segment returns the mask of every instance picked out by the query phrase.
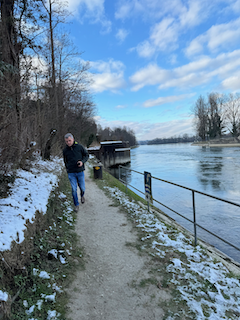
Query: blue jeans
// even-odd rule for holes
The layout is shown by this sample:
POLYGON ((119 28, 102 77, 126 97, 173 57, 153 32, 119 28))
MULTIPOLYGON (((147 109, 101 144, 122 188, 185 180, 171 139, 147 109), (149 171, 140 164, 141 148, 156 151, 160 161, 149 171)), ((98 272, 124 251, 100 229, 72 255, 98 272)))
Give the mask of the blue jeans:
POLYGON ((80 172, 72 173, 68 173, 68 177, 72 188, 72 194, 75 207, 76 206, 80 205, 79 204, 77 192, 77 185, 79 186, 81 193, 81 198, 84 194, 85 190, 85 182, 84 171, 80 172))

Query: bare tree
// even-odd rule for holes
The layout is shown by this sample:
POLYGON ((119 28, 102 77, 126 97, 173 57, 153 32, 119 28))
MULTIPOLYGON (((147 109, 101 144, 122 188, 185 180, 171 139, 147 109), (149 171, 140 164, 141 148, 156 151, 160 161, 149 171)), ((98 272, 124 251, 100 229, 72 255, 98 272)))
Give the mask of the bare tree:
POLYGON ((4 142, 1 146, 1 165, 8 161, 22 162, 21 158, 31 141, 35 140, 40 148, 43 155, 51 156, 46 151, 50 150, 53 143, 60 146, 63 134, 70 128, 74 129, 77 138, 86 141, 98 132, 93 117, 95 113, 95 106, 88 88, 91 81, 88 75, 89 64, 79 59, 80 54, 68 43, 66 34, 59 37, 59 26, 66 16, 66 12, 60 0, 0 0, 1 5, 0 36, 0 139, 4 142), (39 61, 48 62, 43 66, 33 64, 38 55, 39 61), (48 42, 44 47, 39 43, 48 37, 48 42), (55 133, 56 128, 58 132, 58 137, 55 133), (78 66, 74 63, 78 59, 78 66), (30 57, 30 52, 35 54, 30 57))
POLYGON ((60 23, 64 23, 67 15, 67 11, 62 1, 58 0, 42 0, 42 4, 48 25, 47 29, 49 37, 50 61, 50 81, 51 85, 50 96, 51 94, 50 105, 54 106, 55 114, 55 120, 54 122, 58 131, 59 125, 60 122, 59 115, 58 86, 56 76, 56 40, 57 36, 54 33, 57 27, 60 23))
POLYGON ((210 138, 214 138, 222 135, 223 124, 222 115, 222 108, 223 104, 222 102, 222 98, 219 94, 215 93, 210 93, 208 96, 208 133, 210 138))
POLYGON ((193 110, 195 116, 195 120, 197 135, 204 141, 206 140, 207 132, 208 131, 207 127, 208 111, 206 102, 203 96, 201 95, 200 95, 195 104, 193 110))
POLYGON ((226 121, 226 125, 228 129, 234 137, 237 137, 240 133, 240 94, 238 93, 232 94, 234 93, 231 93, 226 96, 226 100, 224 104, 224 110, 226 121))

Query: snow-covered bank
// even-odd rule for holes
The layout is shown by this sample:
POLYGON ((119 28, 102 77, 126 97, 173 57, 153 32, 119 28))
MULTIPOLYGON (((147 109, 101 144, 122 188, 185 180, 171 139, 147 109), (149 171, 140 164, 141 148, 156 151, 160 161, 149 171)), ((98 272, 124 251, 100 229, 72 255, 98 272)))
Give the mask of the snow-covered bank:
POLYGON ((33 162, 31 171, 26 171, 21 169, 17 170, 15 183, 11 187, 9 196, 6 198, 0 199, 0 251, 9 250, 11 246, 11 242, 14 240, 20 243, 24 240, 24 229, 26 229, 25 223, 29 219, 30 223, 34 217, 37 210, 45 214, 50 193, 55 187, 58 181, 58 175, 61 171, 63 167, 63 161, 59 158, 55 158, 50 161, 44 161, 40 159, 33 162))
POLYGON ((32 169, 28 171, 18 170, 16 174, 16 180, 11 186, 8 198, 0 199, 0 223, 0 257, 1 261, 0 270, 0 318, 11 315, 11 319, 47 320, 63 319, 65 312, 65 297, 63 289, 69 282, 68 276, 74 265, 73 259, 79 260, 79 254, 72 230, 75 218, 72 206, 72 199, 70 195, 70 189, 66 176, 61 174, 64 172, 62 159, 56 158, 49 161, 40 160, 31 162, 32 169), (24 235, 28 218, 31 222, 36 218, 35 222, 24 235), (18 244, 10 247, 12 239, 16 240, 16 235, 19 239, 18 244), (21 243, 26 235, 26 242, 21 243), (35 213, 40 210, 42 214, 35 213))
MULTIPOLYGON (((223 263, 212 257, 201 246, 194 247, 190 239, 176 229, 170 228, 162 222, 152 213, 148 213, 146 209, 134 201, 129 201, 124 193, 116 188, 105 187, 109 194, 116 199, 126 208, 133 218, 137 226, 146 234, 142 239, 142 249, 148 251, 152 256, 160 258, 159 263, 164 263, 164 268, 171 278, 170 283, 174 285, 180 294, 182 299, 186 302, 189 308, 194 314, 197 320, 201 320, 208 319, 212 320, 233 319, 240 319, 240 283, 239 281, 240 269, 238 275, 233 275, 223 263), (165 259, 168 254, 171 257, 166 264, 165 259), (151 242, 151 245, 144 243, 151 242)), ((173 314, 167 318, 168 320, 179 319, 184 319, 187 315, 183 309, 179 308, 178 314, 173 314)), ((175 303, 178 304, 177 297, 175 303)), ((159 264, 159 272, 161 273, 160 268, 159 264)))

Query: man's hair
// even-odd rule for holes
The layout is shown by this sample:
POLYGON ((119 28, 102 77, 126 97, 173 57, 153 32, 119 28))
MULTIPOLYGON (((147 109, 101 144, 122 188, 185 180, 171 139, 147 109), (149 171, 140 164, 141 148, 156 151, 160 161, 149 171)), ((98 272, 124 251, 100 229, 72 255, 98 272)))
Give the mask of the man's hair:
POLYGON ((64 137, 66 139, 70 138, 69 137, 74 139, 73 135, 71 133, 67 133, 64 137))

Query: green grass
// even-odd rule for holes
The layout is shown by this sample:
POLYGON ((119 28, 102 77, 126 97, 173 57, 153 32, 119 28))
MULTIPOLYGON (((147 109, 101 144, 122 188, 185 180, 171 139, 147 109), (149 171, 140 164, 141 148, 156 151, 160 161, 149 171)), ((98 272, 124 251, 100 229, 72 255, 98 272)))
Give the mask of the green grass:
POLYGON ((157 285, 157 280, 154 278, 145 278, 147 279, 142 279, 139 284, 139 286, 143 288, 150 285, 157 285))
MULTIPOLYGON (((105 191, 104 188, 104 187, 106 184, 110 187, 116 187, 121 191, 125 193, 129 196, 130 201, 132 200, 139 201, 146 205, 147 205, 147 201, 142 198, 134 192, 128 188, 126 190, 126 186, 120 181, 113 176, 103 168, 102 171, 102 179, 95 179, 95 181, 100 188, 105 191)), ((93 178, 94 178, 93 171, 92 169, 90 172, 90 177, 93 178)))

